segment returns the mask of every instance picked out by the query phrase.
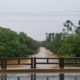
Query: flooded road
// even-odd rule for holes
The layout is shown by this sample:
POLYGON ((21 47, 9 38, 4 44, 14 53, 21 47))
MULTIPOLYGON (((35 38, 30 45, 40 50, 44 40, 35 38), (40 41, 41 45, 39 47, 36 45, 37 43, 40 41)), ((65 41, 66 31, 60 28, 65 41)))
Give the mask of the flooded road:
POLYGON ((40 57, 51 58, 52 57, 57 58, 57 56, 44 47, 40 47, 39 52, 36 54, 29 56, 32 57, 40 57))
MULTIPOLYGON (((38 53, 34 55, 30 56, 31 57, 35 57, 42 58, 40 57, 44 58, 58 58, 57 56, 50 51, 43 47, 40 47, 40 49, 38 53)), ((49 64, 39 64, 38 63, 37 68, 42 69, 40 68, 44 69, 45 67, 45 69, 58 68, 58 65, 54 64, 55 65, 49 64)), ((39 60, 41 59, 37 60, 37 62, 45 62, 47 61, 43 59, 39 60)), ((51 62, 59 62, 57 61, 59 60, 55 59, 54 60, 52 59, 48 61, 51 62)))
MULTIPOLYGON (((44 47, 40 47, 39 52, 33 55, 30 55, 29 58, 33 57, 37 57, 40 58, 38 57, 42 58, 40 57, 45 58, 57 58, 57 56, 45 48, 44 47)), ((39 69, 44 68, 48 69, 46 68, 50 69, 53 68, 57 68, 59 66, 55 64, 55 65, 50 64, 46 65, 48 64, 42 64, 44 65, 39 64, 38 66, 37 64, 37 68, 41 68, 39 69)), ((11 65, 6 67, 9 69, 9 68, 12 69, 10 68, 14 69, 13 68, 17 69, 24 68, 30 68, 30 66, 24 65, 20 65, 14 66, 16 65, 11 65)), ((30 63, 30 60, 21 60, 21 63, 30 63)), ((9 63, 13 63, 14 64, 18 62, 15 60, 11 60, 7 62, 9 63)), ((43 59, 41 60, 37 60, 37 62, 45 62, 47 61, 43 59)), ((52 60, 49 60, 49 62, 58 62, 58 60, 54 60, 56 59, 52 60)))
MULTIPOLYGON (((49 50, 44 47, 40 47, 39 52, 35 54, 28 56, 28 58, 34 57, 39 58, 58 58, 58 56, 53 53, 49 50)), ((58 64, 37 64, 36 68, 41 69, 48 69, 59 68, 59 65, 58 64)), ((30 65, 11 65, 6 67, 8 68, 6 69, 28 69, 29 68, 30 69, 31 68, 30 65)), ((76 69, 74 68, 80 69, 80 67, 70 66, 66 66, 63 68, 68 69, 76 69)), ((18 61, 16 60, 10 60, 6 63, 17 64, 18 64, 18 61)), ((20 60, 20 62, 26 64, 27 63, 31 63, 31 61, 29 60, 23 59, 25 60, 20 60)), ((50 59, 49 62, 53 63, 57 63, 60 61, 57 59, 50 59)), ((48 61, 44 59, 39 59, 35 62, 42 62, 40 63, 45 62, 45 63, 48 61)))

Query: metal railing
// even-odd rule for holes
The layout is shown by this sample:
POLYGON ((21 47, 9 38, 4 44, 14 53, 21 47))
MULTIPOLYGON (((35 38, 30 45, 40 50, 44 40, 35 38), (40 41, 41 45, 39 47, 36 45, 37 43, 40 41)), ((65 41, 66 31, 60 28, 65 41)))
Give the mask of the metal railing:
MULTIPOLYGON (((0 60, 0 67, 1 65, 0 73, 5 73, 1 75, 1 80, 6 80, 6 74, 9 73, 31 73, 31 80, 34 80, 35 76, 36 78, 36 73, 46 73, 48 72, 53 73, 57 73, 55 72, 60 73, 60 80, 64 80, 64 73, 67 72, 76 72, 80 73, 80 69, 64 69, 64 66, 67 65, 72 65, 78 67, 80 66, 80 58, 41 58, 35 57, 29 58, 25 57, 11 58, 5 58, 1 57, 0 60), (53 65, 58 64, 59 65, 59 69, 37 69, 37 66, 38 64, 43 65, 44 64, 53 65), (27 69, 7 69, 8 64, 9 65, 15 65, 15 66, 18 65, 29 65, 30 67, 30 69, 25 68, 27 69), (14 64, 13 63, 9 63, 7 62, 11 60, 16 60, 17 62, 18 63, 14 63, 14 64), (21 60, 30 60, 30 63, 26 63, 28 62, 24 63, 24 61, 22 64, 21 60), (54 62, 54 60, 58 60, 58 62, 54 62), (43 61, 44 59, 46 61, 43 61), (41 59, 42 61, 40 62, 41 59), (49 61, 52 60, 51 62, 49 61), (39 60, 39 63, 38 61, 39 60)), ((18 79, 19 80, 20 80, 19 76, 18 79)))
POLYGON ((21 65, 29 65, 32 69, 33 67, 33 58, 21 57, 19 57, 15 58, 17 57, 11 58, 6 58, 8 57, 4 58, 1 57, 0 60, 1 71, 3 69, 7 69, 7 66, 16 65, 14 66, 21 65), (30 60, 30 63, 25 62, 27 63, 24 62, 21 62, 21 60, 30 60), (14 63, 10 63, 7 61, 17 61, 14 63))

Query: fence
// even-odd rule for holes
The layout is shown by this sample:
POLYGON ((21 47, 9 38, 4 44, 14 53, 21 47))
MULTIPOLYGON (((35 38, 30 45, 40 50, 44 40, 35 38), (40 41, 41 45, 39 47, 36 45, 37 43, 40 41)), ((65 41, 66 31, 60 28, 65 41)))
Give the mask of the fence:
MULTIPOLYGON (((58 73, 59 71, 60 75, 60 80, 64 80, 64 73, 67 72, 76 72, 80 73, 80 69, 64 69, 64 66, 67 65, 71 65, 78 66, 76 65, 80 66, 80 58, 35 58, 37 57, 29 58, 24 57, 22 58, 23 57, 15 58, 5 58, 1 57, 0 59, 0 63, 1 67, 0 73, 5 73, 1 75, 1 80, 6 80, 6 74, 9 73, 32 73, 31 76, 31 80, 37 80, 35 79, 36 77, 36 73, 48 73, 46 72, 54 73, 58 73), (53 65, 58 64, 59 65, 59 69, 37 69, 37 66, 38 64, 42 65, 45 64, 51 65, 49 64, 53 65), (30 69, 7 69, 8 64, 9 65, 16 65, 14 66, 19 65, 29 65, 30 67, 30 69), (9 60, 15 60, 18 62, 14 64, 12 63, 8 63, 9 60), (22 63, 21 60, 30 60, 30 63, 22 63), (53 60, 54 61, 55 59, 59 61, 58 62, 51 62, 48 60, 53 60), (42 61, 40 62, 41 61, 37 62, 39 60, 45 60, 45 62, 42 61)), ((20 80, 20 78, 17 79, 20 80)))

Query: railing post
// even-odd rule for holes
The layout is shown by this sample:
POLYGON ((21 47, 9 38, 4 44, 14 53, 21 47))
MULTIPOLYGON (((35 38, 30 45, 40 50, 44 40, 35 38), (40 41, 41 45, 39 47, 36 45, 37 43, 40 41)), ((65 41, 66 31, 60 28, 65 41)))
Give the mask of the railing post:
POLYGON ((6 60, 7 59, 3 58, 1 60, 1 69, 6 69, 6 64, 7 66, 6 61, 6 60))
POLYGON ((36 57, 34 57, 34 68, 36 68, 36 57))
POLYGON ((34 75, 35 74, 31 73, 31 80, 34 80, 34 75))
POLYGON ((59 60, 59 65, 60 69, 64 69, 64 58, 61 57, 59 60))
MULTIPOLYGON (((59 65, 60 69, 64 69, 64 58, 62 56, 59 60, 59 65)), ((60 73, 59 78, 60 80, 64 80, 64 73, 60 73)))
POLYGON ((34 68, 34 58, 31 58, 31 69, 34 68))
POLYGON ((17 80, 20 80, 20 76, 19 77, 18 75, 17 80))
POLYGON ((36 73, 34 73, 34 80, 36 80, 36 73))
POLYGON ((64 80, 64 73, 60 73, 59 76, 59 80, 64 80))
POLYGON ((32 73, 31 76, 31 80, 36 80, 36 73, 32 73))
POLYGON ((18 57, 18 64, 20 64, 20 59, 18 57))
MULTIPOLYGON (((6 64, 7 66, 6 62, 6 58, 1 58, 1 69, 4 70, 6 69, 6 64)), ((1 80, 6 80, 7 79, 7 75, 6 74, 2 74, 1 76, 1 80)))
MULTIPOLYGON (((31 61, 31 69, 35 68, 34 67, 34 58, 32 56, 31 61)), ((34 80, 34 75, 35 74, 31 73, 31 80, 34 80)))
POLYGON ((47 65, 48 63, 48 57, 47 59, 47 65))

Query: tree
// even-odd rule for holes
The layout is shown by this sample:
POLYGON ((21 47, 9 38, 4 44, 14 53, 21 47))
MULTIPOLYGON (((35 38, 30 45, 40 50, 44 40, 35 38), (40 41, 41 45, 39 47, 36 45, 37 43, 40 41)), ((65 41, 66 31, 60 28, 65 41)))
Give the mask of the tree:
POLYGON ((64 25, 63 32, 59 33, 53 33, 55 34, 50 33, 46 34, 49 36, 47 36, 48 40, 45 41, 45 44, 47 48, 56 53, 57 53, 58 56, 69 57, 80 57, 80 21, 78 22, 78 26, 74 25, 74 23, 72 21, 68 20, 64 23, 63 27, 64 25), (53 35, 53 40, 52 38, 53 35))
POLYGON ((80 34, 80 20, 78 23, 78 27, 77 25, 75 32, 77 33, 75 34, 80 34))
POLYGON ((11 30, 7 28, 4 28, 0 27, 0 57, 21 57, 19 56, 23 57, 21 56, 27 56, 33 53, 34 53, 34 51, 38 48, 38 44, 36 44, 36 42, 39 43, 36 41, 35 41, 31 38, 27 36, 28 35, 22 32, 19 33, 19 34, 14 31, 11 30), (34 44, 36 47, 36 48, 33 46, 34 44))
POLYGON ((74 34, 75 32, 76 27, 73 23, 72 21, 68 20, 64 23, 64 29, 65 29, 67 34, 74 34))

